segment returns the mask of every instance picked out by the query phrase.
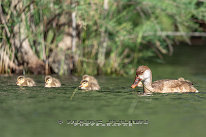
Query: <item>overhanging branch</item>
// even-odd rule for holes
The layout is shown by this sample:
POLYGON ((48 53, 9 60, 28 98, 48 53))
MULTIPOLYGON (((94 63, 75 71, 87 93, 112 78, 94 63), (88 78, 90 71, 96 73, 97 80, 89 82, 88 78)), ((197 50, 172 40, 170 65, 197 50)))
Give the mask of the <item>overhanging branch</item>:
POLYGON ((206 32, 146 32, 148 33, 144 33, 143 36, 149 36, 153 35, 162 36, 189 36, 202 37, 206 37, 206 32))

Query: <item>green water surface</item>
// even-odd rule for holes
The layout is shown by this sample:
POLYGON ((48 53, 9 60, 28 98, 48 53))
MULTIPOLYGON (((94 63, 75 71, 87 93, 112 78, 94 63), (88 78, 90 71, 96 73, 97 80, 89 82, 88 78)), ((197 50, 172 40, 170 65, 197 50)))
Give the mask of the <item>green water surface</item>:
POLYGON ((162 79, 166 78, 175 79, 179 77, 183 77, 193 82, 199 93, 176 94, 154 94, 151 96, 141 96, 142 88, 134 90, 130 88, 135 76, 122 77, 98 76, 97 78, 102 89, 100 91, 84 92, 77 91, 72 100, 70 98, 80 81, 80 77, 72 77, 70 76, 58 77, 62 82, 62 87, 58 88, 43 88, 44 76, 31 76, 36 81, 37 86, 32 88, 26 87, 21 88, 15 85, 17 76, 0 76, 0 137, 59 137, 64 136, 79 137, 77 136, 89 137, 93 136, 98 137, 114 137, 137 136, 141 136, 170 137, 174 136, 189 137, 202 137, 206 136, 206 62, 206 48, 193 46, 189 48, 181 47, 177 47, 174 56, 166 58, 167 63, 159 64, 147 64, 152 70, 154 80, 162 79), (68 120, 101 120, 104 122, 111 120, 148 120, 149 124, 141 124, 130 127, 117 126, 109 127, 87 127, 73 126, 65 122, 68 120), (58 124, 58 120, 62 120, 63 124, 58 124))

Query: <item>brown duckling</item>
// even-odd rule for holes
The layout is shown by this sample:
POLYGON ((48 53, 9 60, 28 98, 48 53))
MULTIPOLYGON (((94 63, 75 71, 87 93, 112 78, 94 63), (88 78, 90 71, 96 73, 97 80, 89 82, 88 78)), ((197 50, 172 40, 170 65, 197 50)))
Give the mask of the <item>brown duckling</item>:
POLYGON ((59 80, 50 76, 46 76, 45 79, 45 87, 61 87, 61 84, 59 80))
POLYGON ((100 85, 99 87, 98 83, 94 83, 87 80, 82 80, 79 87, 84 90, 88 91, 89 90, 100 90, 100 85))
POLYGON ((82 80, 86 80, 90 82, 98 84, 98 81, 96 80, 97 79, 92 76, 87 75, 83 75, 82 78, 82 80))
POLYGON ((33 79, 22 76, 18 76, 16 84, 19 86, 26 86, 31 87, 36 85, 33 79))

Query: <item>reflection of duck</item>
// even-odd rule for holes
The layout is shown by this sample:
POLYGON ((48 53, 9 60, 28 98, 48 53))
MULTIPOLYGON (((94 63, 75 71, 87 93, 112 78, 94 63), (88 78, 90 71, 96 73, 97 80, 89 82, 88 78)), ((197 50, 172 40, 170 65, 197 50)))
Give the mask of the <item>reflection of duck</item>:
POLYGON ((45 87, 60 87, 61 85, 60 81, 57 79, 50 76, 46 76, 45 79, 45 87))
POLYGON ((191 82, 187 80, 184 80, 184 78, 180 78, 177 80, 167 80, 169 79, 164 80, 160 80, 153 82, 152 81, 152 73, 150 69, 146 66, 139 66, 136 71, 136 77, 134 82, 132 86, 130 87, 134 88, 139 85, 140 80, 143 84, 144 88, 144 92, 149 93, 147 92, 165 93, 169 93, 178 92, 182 93, 183 92, 197 92, 199 91, 195 88, 193 86, 191 82))
POLYGON ((27 86, 31 87, 36 85, 33 79, 22 76, 18 76, 16 84, 19 86, 27 86))
POLYGON ((100 87, 97 80, 92 76, 86 75, 85 74, 82 78, 82 82, 81 80, 80 85, 79 87, 84 90, 100 90, 100 87))

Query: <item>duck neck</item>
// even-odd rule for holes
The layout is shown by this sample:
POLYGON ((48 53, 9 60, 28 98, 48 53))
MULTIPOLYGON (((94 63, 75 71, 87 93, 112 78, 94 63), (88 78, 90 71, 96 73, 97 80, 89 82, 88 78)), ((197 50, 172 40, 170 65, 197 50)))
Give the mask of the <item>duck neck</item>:
POLYGON ((145 93, 152 92, 154 92, 154 88, 152 86, 152 73, 150 70, 150 74, 148 78, 143 81, 141 82, 143 82, 144 90, 145 93))

